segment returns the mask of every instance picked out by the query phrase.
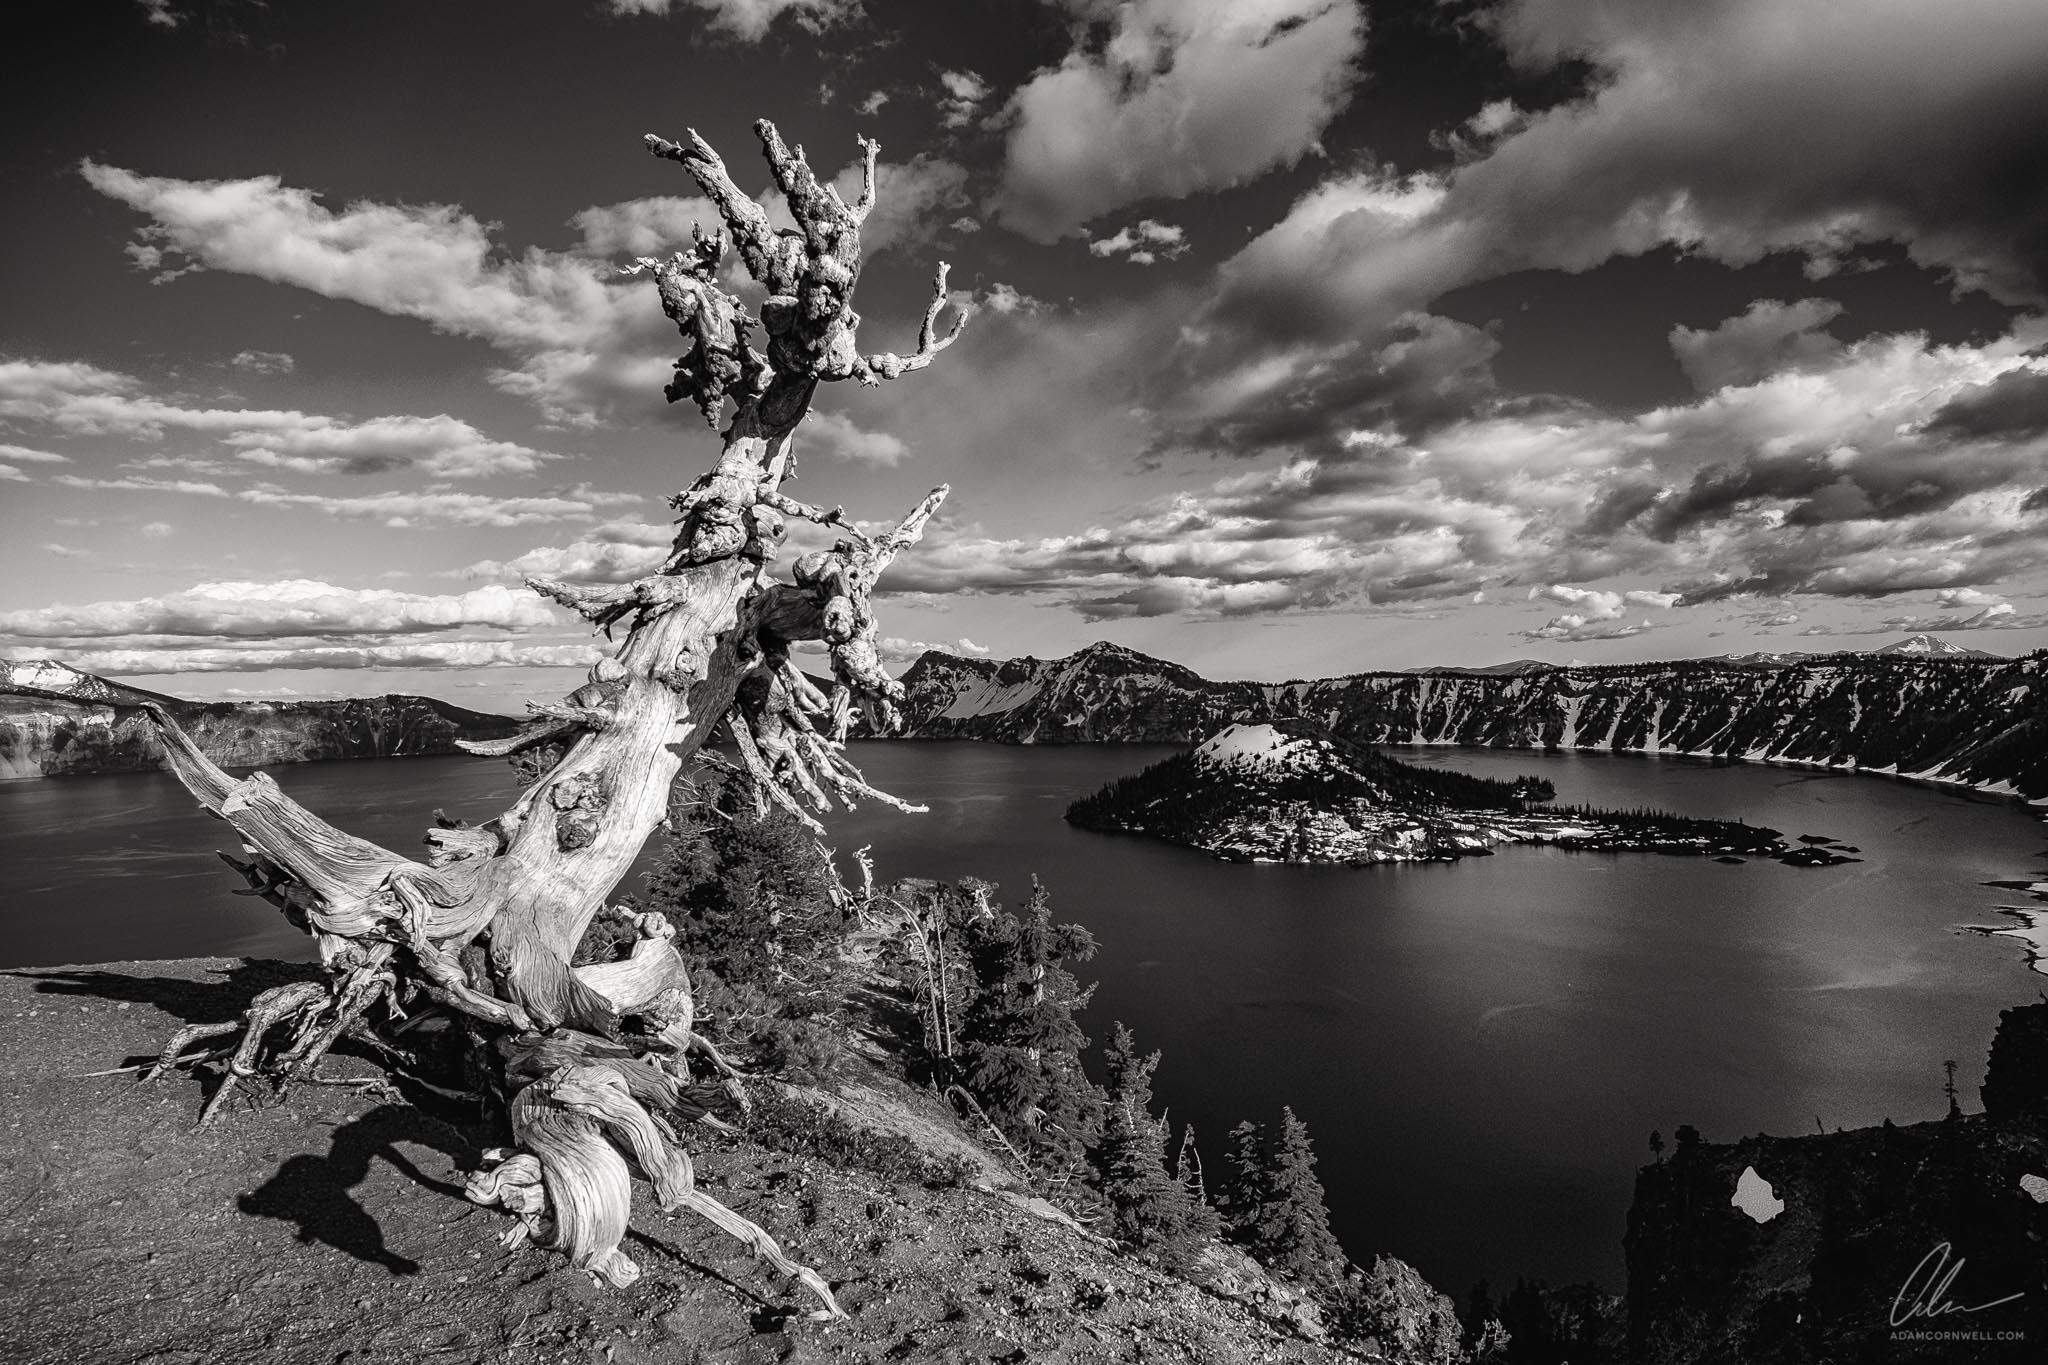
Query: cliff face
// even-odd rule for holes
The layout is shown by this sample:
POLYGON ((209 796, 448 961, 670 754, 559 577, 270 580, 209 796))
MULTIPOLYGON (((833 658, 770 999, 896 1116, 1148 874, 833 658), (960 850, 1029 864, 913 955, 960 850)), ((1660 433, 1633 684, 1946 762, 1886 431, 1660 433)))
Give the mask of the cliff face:
POLYGON ((495 738, 515 732, 518 721, 474 712, 429 698, 401 695, 333 701, 205 703, 182 701, 47 664, 15 665, 11 676, 0 681, 0 780, 150 770, 161 766, 162 750, 138 706, 146 700, 164 706, 215 762, 230 768, 338 758, 395 757, 454 753, 457 738, 495 738))
MULTIPOLYGON (((1682 1144, 1670 1158, 1639 1173, 1627 1238, 1630 1357, 1640 1365, 1729 1361, 1765 1365, 1862 1360, 2039 1361, 2048 1332, 2048 1118, 2041 1110, 1997 1105, 1987 1082, 1985 1114, 1901 1128, 1890 1126, 1792 1138, 1754 1137, 1731 1144, 1682 1144)), ((2048 1033, 2048 1003, 2004 1012, 1993 1056, 2012 1064, 2040 1062, 2040 1039, 2048 1033)), ((2035 1075, 2029 1092, 2037 1105, 2043 1081, 2035 1075)))
POLYGON ((995 662, 927 653, 906 673, 906 735, 924 738, 967 738, 1011 743, 1196 742, 1231 723, 1305 719, 1358 744, 1435 744, 1678 753, 1803 762, 1962 782, 1994 792, 2048 798, 2048 654, 2014 660, 1899 654, 1839 655, 1770 668, 1724 661, 1536 669, 1513 673, 1377 673, 1282 684, 1211 682, 1188 670, 1117 646, 1098 644, 1065 659, 995 662))

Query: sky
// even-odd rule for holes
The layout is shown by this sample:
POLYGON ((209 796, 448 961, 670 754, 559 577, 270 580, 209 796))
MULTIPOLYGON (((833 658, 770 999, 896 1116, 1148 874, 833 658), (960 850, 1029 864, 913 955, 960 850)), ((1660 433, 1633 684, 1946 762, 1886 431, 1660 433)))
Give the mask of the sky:
POLYGON ((675 250, 713 216, 679 166, 647 156, 640 137, 698 129, 776 212, 751 122, 764 116, 850 186, 863 134, 883 147, 859 296, 864 349, 908 351, 941 260, 967 328, 930 368, 876 389, 829 385, 799 435, 796 495, 880 523, 943 481, 955 490, 921 546, 898 559, 876 600, 895 665, 932 646, 970 655, 1055 657, 1104 638, 1225 678, 1306 678, 1382 668, 1871 648, 1916 631, 2006 655, 2048 646, 2048 7, 2035 0, 1039 0, 348 0, 31 0, 9 11, 18 59, 0 96, 8 203, 0 236, 0 656, 47 658, 194 698, 422 692, 493 711, 573 688, 603 642, 520 586, 522 574, 617 582, 653 569, 673 533, 665 501, 716 457, 716 432, 660 393, 680 344, 633 259, 675 250))

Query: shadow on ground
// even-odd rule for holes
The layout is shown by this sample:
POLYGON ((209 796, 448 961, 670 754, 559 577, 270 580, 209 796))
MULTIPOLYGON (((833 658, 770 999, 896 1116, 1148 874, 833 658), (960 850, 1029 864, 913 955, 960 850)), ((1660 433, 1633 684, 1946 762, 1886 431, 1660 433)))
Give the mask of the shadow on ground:
POLYGON ((445 1153, 460 1167, 476 1165, 477 1148, 457 1130, 408 1106, 385 1104, 337 1127, 327 1155, 301 1154, 288 1158, 268 1181, 236 1202, 242 1213, 297 1223, 299 1241, 324 1243, 361 1260, 384 1266, 397 1276, 417 1273, 419 1264, 387 1247, 381 1226, 350 1192, 370 1175, 373 1160, 380 1158, 423 1189, 460 1200, 462 1187, 426 1175, 397 1147, 400 1142, 420 1144, 445 1153))

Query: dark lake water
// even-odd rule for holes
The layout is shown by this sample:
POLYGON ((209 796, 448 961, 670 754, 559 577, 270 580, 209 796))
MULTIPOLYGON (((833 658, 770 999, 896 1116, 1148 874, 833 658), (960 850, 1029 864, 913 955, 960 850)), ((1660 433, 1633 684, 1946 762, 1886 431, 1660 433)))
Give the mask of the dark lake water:
MULTIPOLYGON (((1980 882, 2042 873, 2043 827, 2020 808, 1899 782, 1762 766, 1727 768, 1628 756, 1411 751, 1408 757, 1493 776, 1534 770, 1554 780, 1559 802, 1655 807, 1843 838, 1867 860, 1829 870, 1519 848, 1454 864, 1350 869, 1223 864, 1170 844, 1073 830, 1060 819, 1068 800, 1173 751, 1151 746, 1044 748, 902 742, 855 746, 872 781, 933 808, 919 817, 873 808, 831 822, 841 852, 873 843, 881 876, 989 877, 1013 903, 1038 873, 1062 916, 1088 924, 1103 942, 1088 1029, 1098 1039, 1119 1018, 1165 1055, 1157 1091, 1219 1162, 1225 1131, 1242 1117, 1270 1120, 1288 1103, 1310 1124, 1339 1234, 1356 1260, 1391 1251, 1459 1299, 1476 1278, 1596 1279, 1619 1289, 1626 1205, 1651 1132, 1692 1122, 1711 1140, 1940 1117, 1944 1058, 1956 1059, 1970 1110, 1999 1008, 2033 1000, 2044 984, 2012 942, 1968 933, 2011 897, 1980 882)), ((305 956, 309 943, 260 902, 227 894, 239 882, 210 853, 227 842, 170 777, 153 774, 0 784, 0 966, 215 954, 305 956)), ((480 820, 506 805, 514 786, 502 761, 451 758, 301 765, 274 770, 290 794, 354 832, 409 851, 438 807, 480 820)))

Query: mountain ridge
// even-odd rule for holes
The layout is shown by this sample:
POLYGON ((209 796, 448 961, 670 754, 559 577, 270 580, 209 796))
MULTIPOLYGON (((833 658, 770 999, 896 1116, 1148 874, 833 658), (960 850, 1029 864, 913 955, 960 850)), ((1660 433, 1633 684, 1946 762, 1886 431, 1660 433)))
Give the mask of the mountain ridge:
POLYGON ((905 672, 904 737, 1018 743, 1198 743, 1229 724, 1305 718, 1354 743, 1631 752, 1806 764, 1959 784, 1996 794, 2048 800, 2048 650, 2016 659, 1907 653, 1834 655, 1768 668, 1710 659, 1656 663, 1565 666, 1508 674, 1378 671, 1275 683, 1213 680, 1123 646, 1098 643, 1060 659, 975 660, 928 650, 905 672))
POLYGON ((403 694, 334 700, 190 701, 105 679, 50 659, 0 663, 0 780, 154 770, 162 766, 162 747, 140 708, 146 704, 162 705, 214 761, 230 768, 343 758, 400 757, 457 753, 455 740, 498 738, 514 733, 520 721, 470 710, 432 698, 403 694))

